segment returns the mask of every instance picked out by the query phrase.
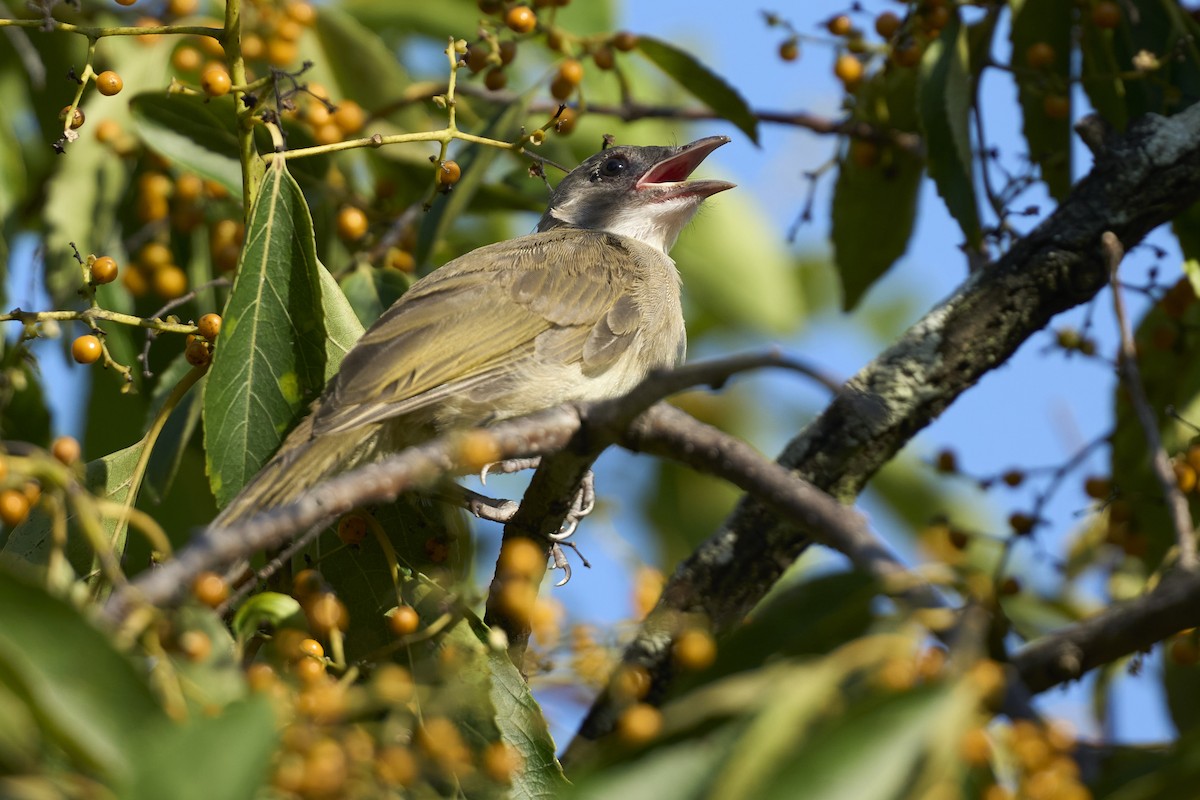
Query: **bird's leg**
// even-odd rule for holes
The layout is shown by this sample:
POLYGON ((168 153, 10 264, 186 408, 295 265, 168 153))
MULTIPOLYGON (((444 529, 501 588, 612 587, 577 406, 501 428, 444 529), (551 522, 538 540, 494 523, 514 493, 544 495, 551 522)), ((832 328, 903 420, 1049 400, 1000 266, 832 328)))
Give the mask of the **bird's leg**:
POLYGON ((563 546, 570 547, 581 560, 584 567, 590 569, 590 563, 574 543, 568 542, 554 542, 551 546, 550 552, 553 563, 553 569, 562 569, 565 573, 563 579, 554 585, 558 587, 566 585, 572 577, 572 570, 563 550, 563 546))
POLYGON ((574 533, 580 521, 591 513, 595 507, 595 480, 594 473, 589 469, 585 474, 573 499, 571 507, 566 516, 562 527, 558 533, 550 534, 550 539, 555 542, 562 542, 574 533))
POLYGON ((439 493, 440 497, 450 503, 461 506, 470 513, 477 518, 504 524, 511 520, 519 508, 519 504, 515 501, 498 498, 492 498, 456 484, 448 484, 439 493))
POLYGON ((487 475, 491 472, 496 472, 500 474, 509 474, 530 469, 536 469, 541 463, 541 457, 531 457, 529 458, 518 458, 495 462, 484 465, 479 476, 482 484, 486 485, 487 475))

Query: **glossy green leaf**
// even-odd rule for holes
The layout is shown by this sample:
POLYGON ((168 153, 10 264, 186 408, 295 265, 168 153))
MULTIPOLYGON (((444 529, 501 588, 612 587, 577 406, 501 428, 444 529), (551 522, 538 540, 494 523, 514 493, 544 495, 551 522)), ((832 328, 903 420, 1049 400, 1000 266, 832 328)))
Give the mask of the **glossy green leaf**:
POLYGON ((216 349, 204 396, 204 430, 210 483, 219 505, 226 505, 273 453, 293 423, 322 388, 344 353, 362 331, 343 295, 316 259, 311 218, 302 193, 279 160, 265 175, 248 225, 246 242, 224 320, 220 346, 216 349))
POLYGON ((142 756, 139 748, 144 730, 165 720, 142 675, 125 657, 115 651, 105 635, 90 625, 76 608, 27 581, 23 573, 14 572, 0 565, 0 681, 27 705, 45 738, 55 743, 79 767, 118 782, 131 773, 142 756))
POLYGON ((131 100, 130 106, 138 132, 150 147, 184 168, 221 184, 236 198, 242 195, 242 174, 238 155, 234 101, 232 96, 217 98, 178 94, 166 95, 160 92, 138 95, 131 100))
POLYGON ((341 288, 362 325, 369 326, 402 295, 412 281, 411 276, 394 269, 379 269, 360 262, 341 282, 341 288))
POLYGON ((345 0, 338 6, 369 29, 401 34, 419 34, 432 37, 443 43, 451 36, 462 39, 471 36, 478 26, 481 15, 477 4, 468 0, 442 0, 436 3, 408 2, 381 3, 376 0, 345 0))
MULTIPOLYGON (((841 279, 844 309, 854 308, 866 292, 906 251, 914 228, 924 164, 917 156, 896 148, 882 147, 874 164, 867 160, 861 163, 849 152, 840 162, 832 200, 830 233, 838 275, 841 279)), ((916 132, 916 80, 914 70, 907 69, 877 72, 859 91, 855 118, 906 132, 916 132)))
POLYGON ((682 87, 712 110, 735 125, 754 142, 758 144, 757 119, 743 97, 723 79, 685 50, 657 39, 643 36, 638 39, 638 49, 656 66, 679 83, 682 87))
POLYGON ((917 92, 917 104, 922 130, 925 135, 929 172, 950 213, 960 225, 967 243, 973 247, 979 246, 982 235, 975 190, 969 128, 972 101, 971 78, 968 69, 969 50, 966 29, 953 14, 949 23, 938 38, 929 44, 920 64, 917 92))
POLYGON ((689 306, 695 306, 715 322, 733 327, 742 327, 772 334, 781 334, 796 330, 804 320, 805 304, 795 264, 782 235, 769 224, 767 212, 756 204, 751 196, 735 189, 708 200, 702 218, 686 229, 672 253, 682 275, 689 306))
POLYGON ((1074 4, 1071 0, 1014 0, 1010 4, 1012 11, 1011 38, 1014 72, 1023 118, 1023 131, 1031 159, 1039 165, 1040 174, 1052 197, 1062 201, 1071 187, 1071 116, 1054 120, 1045 113, 1043 103, 1046 96, 1059 96, 1070 100, 1070 76, 1073 34, 1072 23, 1074 4), (1054 48, 1054 63, 1047 67, 1032 67, 1026 61, 1026 55, 1034 44, 1044 44, 1054 48))

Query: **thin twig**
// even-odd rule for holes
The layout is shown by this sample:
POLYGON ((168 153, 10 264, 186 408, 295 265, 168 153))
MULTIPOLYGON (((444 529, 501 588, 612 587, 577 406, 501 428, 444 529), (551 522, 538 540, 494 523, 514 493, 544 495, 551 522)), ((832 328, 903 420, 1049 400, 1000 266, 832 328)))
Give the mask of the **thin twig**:
POLYGON ((1109 270, 1114 306, 1120 334, 1120 348, 1118 367, 1145 438, 1153 470, 1163 492, 1164 499, 1169 510, 1179 551, 1179 567, 1193 571, 1197 565, 1197 552, 1193 526, 1187 501, 1180 490, 1168 456, 1163 446, 1158 427, 1158 421, 1146 394, 1137 362, 1137 354, 1128 320, 1118 279, 1118 269, 1125 252, 1122 244, 1114 233, 1106 231, 1100 239, 1109 270))

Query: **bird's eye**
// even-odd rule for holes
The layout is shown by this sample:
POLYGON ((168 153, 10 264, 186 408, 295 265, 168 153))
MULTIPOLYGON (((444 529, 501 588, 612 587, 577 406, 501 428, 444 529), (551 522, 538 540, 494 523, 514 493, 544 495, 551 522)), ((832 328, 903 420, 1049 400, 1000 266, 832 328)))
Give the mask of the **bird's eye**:
POLYGON ((619 175, 628 167, 628 161, 623 157, 614 157, 605 161, 601 168, 601 173, 607 177, 614 177, 619 175))

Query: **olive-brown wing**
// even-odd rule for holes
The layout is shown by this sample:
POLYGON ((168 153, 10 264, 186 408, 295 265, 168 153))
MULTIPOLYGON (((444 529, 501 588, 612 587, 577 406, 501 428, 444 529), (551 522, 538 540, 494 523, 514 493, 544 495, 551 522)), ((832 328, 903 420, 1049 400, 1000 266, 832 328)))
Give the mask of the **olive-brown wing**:
POLYGON ((609 368, 630 345, 637 331, 638 308, 632 293, 639 279, 638 261, 621 238, 593 231, 567 230, 535 234, 481 248, 454 260, 415 284, 370 328, 350 352, 322 398, 314 420, 313 435, 343 431, 404 414, 427 410, 455 395, 469 395, 475 403, 512 391, 513 382, 532 368, 580 366, 591 377, 609 368))

